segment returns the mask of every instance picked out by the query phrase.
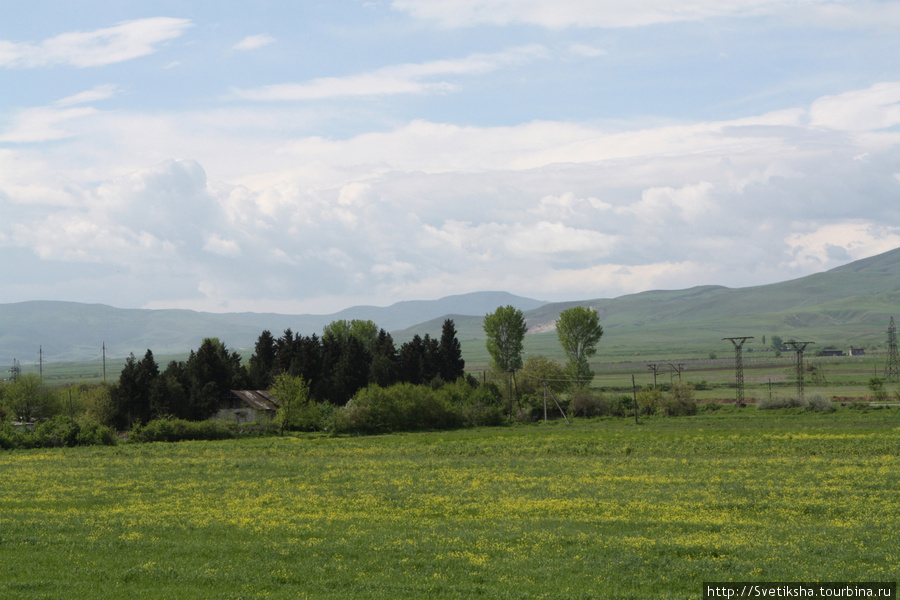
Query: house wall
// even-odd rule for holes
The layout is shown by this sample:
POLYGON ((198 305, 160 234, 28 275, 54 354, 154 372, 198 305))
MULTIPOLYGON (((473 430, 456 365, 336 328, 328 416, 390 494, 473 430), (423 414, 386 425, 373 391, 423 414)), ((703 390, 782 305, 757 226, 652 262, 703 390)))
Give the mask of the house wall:
POLYGON ((264 411, 257 411, 248 407, 242 407, 238 408, 223 408, 218 410, 214 418, 221 421, 241 423, 261 423, 270 422, 274 416, 264 411))

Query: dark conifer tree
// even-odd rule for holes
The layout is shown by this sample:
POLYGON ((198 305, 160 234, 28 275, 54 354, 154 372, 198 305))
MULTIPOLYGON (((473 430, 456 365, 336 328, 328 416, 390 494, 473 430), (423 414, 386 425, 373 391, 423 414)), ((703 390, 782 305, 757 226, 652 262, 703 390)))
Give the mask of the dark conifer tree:
POLYGON ((249 360, 248 375, 251 388, 261 390, 267 390, 271 385, 275 375, 276 345, 276 341, 269 330, 264 330, 259 337, 254 348, 254 353, 249 360))
POLYGON ((458 339, 454 321, 451 319, 446 319, 443 324, 439 348, 440 362, 440 376, 444 381, 449 383, 455 381, 460 377, 464 375, 465 362, 462 357, 461 345, 458 339))
POLYGON ((374 350, 369 372, 369 382, 384 387, 390 386, 398 381, 398 354, 391 335, 383 329, 380 330, 374 344, 374 350))

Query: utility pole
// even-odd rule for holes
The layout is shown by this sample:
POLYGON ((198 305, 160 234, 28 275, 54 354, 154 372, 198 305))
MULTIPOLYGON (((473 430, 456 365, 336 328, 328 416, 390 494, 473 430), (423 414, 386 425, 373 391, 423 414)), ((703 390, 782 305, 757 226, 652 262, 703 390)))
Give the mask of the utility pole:
POLYGON ((677 373, 679 382, 682 380, 681 375, 684 365, 683 363, 678 363, 677 365, 670 363, 669 365, 674 372, 677 373))
POLYGON ((723 338, 723 341, 728 340, 733 344, 735 351, 735 382, 737 390, 736 397, 736 404, 739 406, 744 406, 744 382, 742 360, 742 347, 745 342, 755 338, 752 336, 744 336, 742 337, 737 337, 723 338))
POLYGON ((636 387, 635 377, 632 373, 632 390, 633 394, 634 414, 635 424, 638 424, 638 405, 636 393, 637 388, 636 387))
POLYGON ((12 367, 10 372, 11 372, 13 382, 18 381, 19 376, 21 373, 21 369, 20 364, 18 360, 14 358, 12 367))
POLYGON ((891 316, 888 331, 888 357, 884 377, 885 381, 900 381, 900 355, 898 355, 898 348, 896 328, 893 315, 891 316))
POLYGON ((660 364, 647 364, 648 368, 653 372, 654 382, 654 389, 656 389, 657 385, 657 377, 660 366, 660 364))
POLYGON ((102 344, 102 354, 103 376, 103 380, 104 384, 107 380, 106 375, 106 361, 105 340, 102 344))
POLYGON ((802 400, 804 397, 803 353, 807 345, 815 343, 807 341, 804 342, 790 341, 786 343, 792 347, 796 354, 796 366, 797 388, 798 399, 802 400))

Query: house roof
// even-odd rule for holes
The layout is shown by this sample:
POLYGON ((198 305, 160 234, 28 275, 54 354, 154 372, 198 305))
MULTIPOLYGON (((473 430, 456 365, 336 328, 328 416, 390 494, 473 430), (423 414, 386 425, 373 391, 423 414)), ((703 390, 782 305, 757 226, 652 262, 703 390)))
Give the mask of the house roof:
POLYGON ((231 394, 235 395, 255 410, 277 410, 278 406, 277 402, 267 391, 261 390, 231 390, 231 394))

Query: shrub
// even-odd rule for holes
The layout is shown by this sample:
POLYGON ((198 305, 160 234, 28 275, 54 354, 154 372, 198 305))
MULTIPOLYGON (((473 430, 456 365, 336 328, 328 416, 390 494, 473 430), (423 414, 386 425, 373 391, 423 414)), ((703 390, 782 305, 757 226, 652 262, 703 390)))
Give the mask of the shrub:
POLYGON ((609 414, 609 408, 602 394, 593 392, 585 387, 581 387, 575 389, 571 396, 569 407, 569 411, 572 416, 589 418, 609 414))
POLYGON ((406 383, 399 383, 386 388, 375 385, 371 385, 359 391, 345 407, 335 412, 334 425, 337 432, 368 433, 380 433, 398 431, 411 431, 425 429, 445 429, 461 426, 463 421, 460 411, 454 409, 443 394, 429 386, 406 383))
POLYGON ((637 401, 640 414, 651 415, 656 414, 659 410, 662 397, 662 392, 658 389, 648 386, 646 386, 637 393, 637 401))
POLYGON ((495 426, 503 424, 502 401, 502 395, 496 385, 491 384, 479 385, 476 380, 461 378, 455 382, 444 386, 439 392, 444 397, 446 402, 457 410, 462 418, 464 426, 495 426))
POLYGON ((117 441, 115 433, 112 429, 90 420, 82 419, 74 421, 67 417, 60 416, 42 423, 34 429, 26 427, 17 429, 10 424, 4 424, 0 431, 0 447, 5 449, 20 448, 70 447, 88 445, 115 445, 117 441))
POLYGON ((771 398, 764 398, 758 401, 756 404, 758 410, 765 410, 791 408, 801 408, 804 404, 799 398, 787 397, 773 397, 771 398))
POLYGON ((197 440, 216 440, 233 438, 234 434, 232 430, 222 424, 212 420, 200 421, 190 421, 178 419, 157 419, 135 428, 129 437, 129 441, 138 442, 171 442, 197 440))
POLYGON ((814 394, 806 399, 804 409, 820 412, 832 412, 836 410, 831 400, 819 394, 814 394))
POLYGON ((693 415, 697 413, 697 404, 693 396, 693 387, 688 383, 679 383, 673 385, 670 392, 662 397, 660 401, 660 411, 663 415, 670 416, 682 416, 693 415))

